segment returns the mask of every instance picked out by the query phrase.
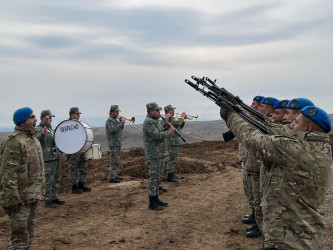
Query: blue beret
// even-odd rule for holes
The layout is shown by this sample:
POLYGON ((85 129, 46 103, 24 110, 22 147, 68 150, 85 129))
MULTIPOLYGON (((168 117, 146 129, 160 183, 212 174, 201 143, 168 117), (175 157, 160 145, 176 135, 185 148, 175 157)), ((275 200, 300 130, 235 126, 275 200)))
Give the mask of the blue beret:
POLYGON ((315 106, 309 99, 303 98, 294 98, 296 99, 292 99, 288 104, 286 108, 289 109, 297 109, 301 110, 303 108, 307 106, 315 106))
POLYGON ((308 106, 306 107, 305 107, 300 111, 302 114, 310 119, 322 128, 323 128, 326 133, 329 133, 331 130, 331 120, 328 114, 323 110, 317 107, 313 106, 308 106))
POLYGON ((253 102, 254 101, 262 102, 260 101, 265 97, 263 96, 258 96, 260 95, 256 96, 253 98, 253 102))
POLYGON ((23 107, 25 108, 21 108, 15 111, 13 116, 13 120, 16 125, 18 125, 23 122, 26 121, 33 112, 33 110, 32 109, 28 107, 23 107))
POLYGON ((274 109, 286 108, 287 104, 288 106, 289 100, 282 100, 277 102, 276 102, 274 106, 274 109))
POLYGON ((275 98, 271 97, 265 97, 267 98, 263 98, 261 101, 262 104, 265 104, 274 106, 276 102, 277 102, 279 101, 275 98))

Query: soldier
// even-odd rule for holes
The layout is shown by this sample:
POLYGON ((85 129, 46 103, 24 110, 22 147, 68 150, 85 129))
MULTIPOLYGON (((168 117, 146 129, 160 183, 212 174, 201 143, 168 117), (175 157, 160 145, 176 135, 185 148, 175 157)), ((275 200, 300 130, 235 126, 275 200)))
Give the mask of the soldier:
MULTIPOLYGON (((78 152, 78 153, 67 155, 67 160, 69 167, 69 179, 73 194, 80 194, 83 192, 90 192, 91 188, 85 186, 86 176, 87 170, 86 161, 85 157, 83 153, 78 152)), ((78 107, 71 107, 69 113, 69 120, 79 120, 81 112, 80 112, 78 107)))
POLYGON ((277 102, 276 102, 274 106, 274 112, 272 116, 274 122, 278 123, 282 123, 283 121, 284 116, 286 113, 286 106, 288 105, 289 101, 290 100, 282 100, 277 102))
POLYGON ((266 97, 261 100, 261 103, 258 108, 258 112, 259 110, 262 114, 267 115, 271 117, 274 111, 274 106, 276 102, 278 102, 279 101, 275 98, 271 97, 266 97))
POLYGON ((40 142, 43 150, 45 181, 45 192, 44 199, 46 207, 54 208, 58 205, 64 205, 65 201, 58 199, 58 192, 60 184, 61 169, 60 162, 60 155, 61 154, 57 153, 54 139, 54 132, 51 125, 53 116, 50 110, 43 110, 40 117, 41 121, 37 127, 35 136, 40 142))
POLYGON ((149 170, 149 181, 148 185, 149 207, 147 208, 154 210, 162 210, 169 203, 159 200, 158 196, 161 182, 162 182, 161 176, 163 176, 163 168, 167 154, 167 143, 166 138, 171 135, 172 132, 176 131, 176 127, 172 126, 166 132, 158 121, 160 117, 160 110, 163 109, 157 105, 159 104, 154 102, 146 104, 147 111, 147 115, 143 124, 143 131, 144 149, 146 161, 147 166, 149 170))
POLYGON ((283 118, 284 122, 290 123, 294 120, 295 120, 298 115, 300 110, 305 107, 308 106, 314 106, 313 102, 308 99, 304 98, 295 98, 288 102, 288 104, 286 107, 286 113, 283 118))
POLYGON ((14 135, 11 135, 2 143, 0 155, 1 162, 0 167, 0 202, 5 212, 10 218, 10 236, 9 249, 28 249, 31 245, 34 239, 37 214, 37 202, 42 199, 45 184, 44 179, 44 165, 42 148, 39 142, 34 135, 37 120, 31 108, 25 107, 15 111, 13 118, 15 125, 14 135))
MULTIPOLYGON (((175 167, 178 159, 179 151, 179 146, 184 144, 180 137, 173 133, 167 138, 168 150, 168 154, 167 167, 166 171, 168 175, 168 182, 177 182, 182 178, 175 176, 175 167)), ((176 120, 174 117, 174 109, 177 109, 171 105, 166 105, 164 109, 166 116, 166 120, 172 124, 178 131, 180 133, 181 133, 181 129, 183 129, 185 122, 187 116, 185 112, 182 112, 181 118, 176 120)), ((167 125, 164 121, 161 121, 162 128, 163 127, 167 126, 167 125)))
POLYGON ((109 182, 112 183, 118 183, 123 180, 123 178, 117 176, 117 170, 119 166, 120 158, 120 152, 122 140, 122 131, 124 127, 125 121, 119 114, 120 111, 118 105, 112 105, 110 108, 110 115, 106 122, 106 134, 111 155, 110 157, 111 157, 109 165, 109 182), (118 117, 119 115, 119 119, 118 121, 118 117))
POLYGON ((234 110, 222 102, 220 114, 235 135, 244 142, 255 155, 271 165, 268 187, 263 195, 262 203, 264 219, 263 225, 264 231, 264 249, 325 249, 325 230, 322 216, 318 212, 318 207, 323 203, 328 186, 331 174, 332 157, 328 134, 331 129, 331 121, 327 113, 318 107, 310 106, 303 108, 291 126, 293 136, 275 135, 264 135, 237 115, 234 110))
MULTIPOLYGON (((261 197, 262 195, 260 191, 260 170, 263 163, 261 159, 259 159, 252 153, 250 149, 246 149, 248 150, 247 159, 248 163, 247 164, 247 170, 250 176, 252 184, 252 190, 254 201, 255 225, 247 228, 246 237, 251 238, 256 238, 262 236, 262 222, 263 218, 261 206, 261 197)), ((273 113, 274 106, 278 101, 277 99, 270 97, 266 97, 261 100, 261 103, 258 109, 261 113, 267 115, 267 120, 272 119, 271 117, 273 113)), ((243 223, 250 224, 250 220, 243 219, 243 223)))
MULTIPOLYGON (((245 196, 247 199, 249 203, 250 208, 252 209, 252 213, 248 215, 244 215, 242 221, 244 224, 248 224, 255 223, 254 206, 254 199, 253 195, 252 182, 250 176, 250 174, 247 169, 247 151, 246 149, 240 141, 239 143, 239 158, 242 165, 243 187, 245 196)), ((264 97, 259 95, 254 97, 252 103, 250 107, 256 110, 259 108, 261 101, 264 97)), ((249 231, 253 230, 255 228, 249 228, 249 231)))

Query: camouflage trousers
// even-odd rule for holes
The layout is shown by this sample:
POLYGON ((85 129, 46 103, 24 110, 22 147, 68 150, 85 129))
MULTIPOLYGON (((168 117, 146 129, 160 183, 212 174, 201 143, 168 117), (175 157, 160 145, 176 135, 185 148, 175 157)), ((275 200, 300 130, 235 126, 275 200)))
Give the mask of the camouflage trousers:
POLYGON ((252 172, 251 174, 251 178, 252 184, 254 206, 255 216, 256 222, 261 232, 263 232, 263 216, 261 204, 262 198, 262 194, 260 191, 260 175, 261 174, 252 172))
POLYGON ((117 175, 117 170, 119 166, 120 160, 120 151, 121 147, 110 147, 110 151, 111 157, 110 155, 109 172, 109 179, 114 179, 117 175))
POLYGON ((56 160, 50 161, 45 161, 44 163, 45 183, 45 191, 44 200, 47 201, 51 201, 57 199, 60 182, 61 169, 60 164, 60 159, 56 160))
POLYGON ((165 160, 164 156, 163 158, 159 158, 150 160, 147 160, 146 164, 149 170, 149 174, 148 191, 148 195, 149 197, 153 197, 159 194, 159 187, 162 182, 163 173, 163 169, 165 161, 165 160))
MULTIPOLYGON (((168 147, 168 151, 169 157, 167 158, 166 171, 169 175, 169 173, 174 173, 175 171, 175 167, 178 159, 179 151, 179 145, 176 145, 168 147)), ((163 176, 162 177, 163 179, 163 176)))
POLYGON ((245 196, 249 203, 251 209, 254 209, 254 199, 253 194, 252 183, 250 175, 251 174, 247 171, 246 164, 242 162, 242 170, 243 184, 243 188, 245 196))
POLYGON ((8 249, 28 249, 31 245, 34 239, 35 233, 35 229, 37 217, 37 201, 23 205, 19 205, 19 209, 17 213, 11 212, 8 208, 4 208, 5 213, 9 215, 10 221, 10 240, 9 244, 8 249))
POLYGON ((86 179, 86 175, 87 171, 86 161, 84 157, 84 154, 75 154, 71 155, 67 155, 67 159, 69 167, 69 178, 70 184, 71 186, 75 185, 80 182, 85 183, 86 179))

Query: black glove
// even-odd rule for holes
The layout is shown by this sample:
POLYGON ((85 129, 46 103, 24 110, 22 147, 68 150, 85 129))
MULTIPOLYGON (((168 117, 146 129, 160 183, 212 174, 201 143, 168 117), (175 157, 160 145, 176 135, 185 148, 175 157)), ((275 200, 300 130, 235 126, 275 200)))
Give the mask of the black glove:
POLYGON ((225 102, 221 102, 220 105, 221 109, 220 107, 220 115, 223 120, 227 121, 228 116, 232 113, 235 112, 233 108, 225 102))

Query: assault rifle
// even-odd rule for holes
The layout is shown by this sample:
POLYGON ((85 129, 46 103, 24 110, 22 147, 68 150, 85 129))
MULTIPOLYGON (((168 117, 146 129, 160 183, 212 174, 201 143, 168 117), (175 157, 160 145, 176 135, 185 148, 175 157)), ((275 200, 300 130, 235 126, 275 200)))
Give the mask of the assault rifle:
POLYGON ((265 115, 247 105, 248 104, 243 103, 243 101, 237 96, 235 96, 223 88, 219 88, 216 84, 216 80, 213 81, 209 78, 208 77, 198 78, 194 76, 190 77, 197 82, 197 83, 202 85, 208 89, 212 91, 218 95, 222 95, 221 96, 226 98, 227 99, 231 97, 243 108, 258 118, 263 121, 265 121, 265 115))
MULTIPOLYGON (((200 88, 199 83, 194 83, 190 81, 187 79, 184 81, 196 90, 211 100, 216 104, 221 107, 221 102, 224 102, 235 110, 242 118, 250 123, 257 128, 262 132, 265 134, 269 134, 269 129, 261 123, 252 117, 244 113, 243 110, 228 100, 220 94, 218 94, 214 91, 211 90, 207 91, 203 88, 200 88)), ((234 138, 235 137, 233 133, 229 130, 229 131, 223 134, 223 137, 226 142, 234 138)))

